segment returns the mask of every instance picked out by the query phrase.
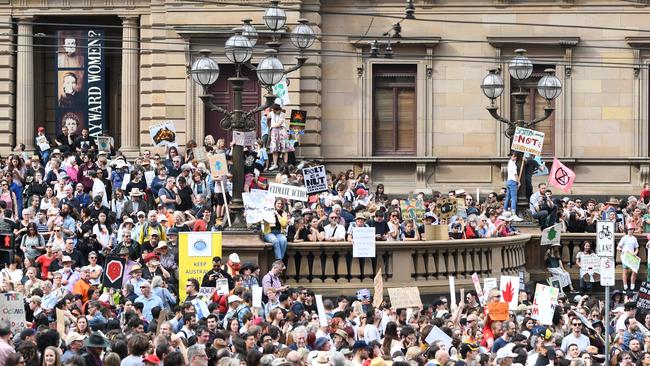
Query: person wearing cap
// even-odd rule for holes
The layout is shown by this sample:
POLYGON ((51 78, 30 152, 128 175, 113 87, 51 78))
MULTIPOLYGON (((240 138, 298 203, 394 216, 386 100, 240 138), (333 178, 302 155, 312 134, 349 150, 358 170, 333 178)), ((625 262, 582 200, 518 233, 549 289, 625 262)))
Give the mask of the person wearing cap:
POLYGON ((231 319, 237 319, 241 327, 244 323, 244 315, 251 312, 250 308, 247 305, 243 299, 238 296, 233 294, 233 295, 228 296, 227 300, 228 304, 228 310, 223 320, 223 327, 226 328, 229 323, 231 319))
MULTIPOLYGON (((620 253, 621 259, 627 251, 638 256, 639 246, 638 242, 636 238, 633 234, 635 229, 631 223, 626 226, 626 233, 620 240, 617 246, 617 249, 620 253)), ((624 264, 623 265, 622 279, 624 291, 628 291, 628 275, 630 276, 629 283, 629 290, 634 292, 637 275, 636 271, 632 271, 632 270, 624 264)))
POLYGON ((362 188, 358 188, 357 190, 356 188, 356 196, 352 205, 353 209, 357 211, 361 209, 365 210, 366 209, 370 202, 370 197, 369 193, 366 189, 362 188))
POLYGON ((49 159, 51 149, 50 142, 45 132, 45 128, 42 126, 38 126, 37 133, 34 140, 38 155, 46 163, 49 159))
POLYGON ((83 346, 83 342, 87 337, 76 332, 70 332, 65 338, 65 343, 67 348, 65 352, 63 353, 62 358, 62 363, 66 363, 69 359, 75 356, 81 356, 81 350, 83 346))
POLYGON ((475 364, 475 359, 478 353, 479 349, 479 345, 471 343, 461 343, 459 350, 460 359, 453 365, 456 366, 469 366, 475 364))

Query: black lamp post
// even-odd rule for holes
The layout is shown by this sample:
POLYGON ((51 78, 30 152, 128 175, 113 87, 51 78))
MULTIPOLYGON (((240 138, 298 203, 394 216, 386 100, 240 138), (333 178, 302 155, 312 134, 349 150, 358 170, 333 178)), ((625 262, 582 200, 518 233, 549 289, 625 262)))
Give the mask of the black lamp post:
MULTIPOLYGON (((529 94, 521 89, 511 92, 515 105, 515 119, 511 120, 500 115, 495 102, 498 97, 500 97, 504 89, 504 82, 497 69, 491 69, 488 74, 483 80, 481 87, 484 94, 491 100, 491 104, 486 108, 492 117, 508 126, 505 132, 505 136, 509 138, 511 144, 515 131, 516 127, 522 127, 534 130, 537 124, 549 118, 555 109, 552 103, 560 94, 562 90, 561 82, 555 75, 555 69, 545 69, 546 75, 541 78, 537 85, 537 91, 547 102, 542 116, 535 118, 531 121, 525 121, 524 107, 529 94)), ((519 81, 523 81, 527 79, 532 75, 533 69, 533 63, 525 55, 526 51, 522 49, 515 50, 516 56, 509 63, 509 70, 511 77, 519 81)))
MULTIPOLYGON (((210 50, 200 50, 201 56, 194 61, 191 70, 191 74, 194 81, 203 87, 204 94, 199 97, 210 111, 217 111, 225 116, 220 122, 220 127, 225 130, 229 130, 244 132, 255 130, 257 123, 253 115, 271 106, 276 98, 272 91, 272 86, 280 82, 285 74, 298 69, 303 66, 308 57, 303 56, 303 51, 312 45, 316 37, 306 20, 301 19, 290 35, 291 41, 300 51, 300 55, 296 57, 296 65, 286 70, 283 64, 277 57, 277 45, 275 33, 286 25, 286 13, 278 6, 279 0, 270 0, 271 5, 265 12, 263 18, 266 25, 274 34, 274 41, 267 44, 270 48, 265 51, 266 57, 260 61, 256 67, 250 63, 254 47, 257 41, 257 31, 250 23, 250 19, 244 19, 242 28, 233 29, 235 34, 227 40, 224 47, 225 55, 229 61, 236 66, 236 75, 227 79, 231 83, 234 96, 234 108, 231 112, 213 103, 213 95, 208 93, 208 89, 219 77, 219 68, 217 62, 209 57, 210 50), (242 65, 256 71, 258 80, 266 89, 265 102, 256 108, 248 111, 243 111, 242 98, 243 87, 248 78, 242 77, 241 72, 242 65)), ((233 191, 231 204, 229 208, 232 219, 230 230, 246 230, 246 224, 243 215, 243 207, 242 194, 244 182, 244 165, 243 146, 234 145, 232 152, 233 167, 232 172, 233 191)))

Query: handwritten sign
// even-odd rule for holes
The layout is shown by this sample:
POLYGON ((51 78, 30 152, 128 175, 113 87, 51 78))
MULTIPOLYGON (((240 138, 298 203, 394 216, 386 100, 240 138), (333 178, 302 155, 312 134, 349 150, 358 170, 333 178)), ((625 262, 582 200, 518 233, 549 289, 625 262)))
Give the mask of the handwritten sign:
POLYGON ((381 268, 379 268, 375 277, 374 278, 374 290, 373 307, 378 308, 381 304, 383 301, 383 278, 381 268))
POLYGON ((544 138, 544 133, 542 132, 524 128, 522 127, 517 127, 514 134, 512 142, 511 150, 527 153, 534 155, 541 155, 543 146, 544 138))
POLYGON ((203 162, 208 161, 207 156, 207 152, 205 148, 206 147, 200 146, 198 147, 193 148, 193 152, 194 160, 201 162, 203 162))
POLYGON ((418 307, 422 307, 422 302, 420 296, 419 289, 416 287, 406 287, 402 288, 389 288, 388 291, 392 307, 396 309, 405 308, 418 307))
POLYGON ((353 238, 352 242, 353 248, 353 258, 373 258, 376 256, 375 227, 353 227, 353 238))
POLYGON ((226 278, 221 278, 216 280, 216 287, 217 295, 222 296, 228 295, 229 294, 229 290, 228 281, 226 278))
POLYGON ((203 296, 207 298, 210 298, 215 291, 216 289, 216 287, 200 287, 199 292, 199 296, 203 296))
POLYGON ((155 124, 150 126, 149 131, 150 136, 153 142, 153 146, 176 146, 176 132, 175 125, 173 121, 167 121, 161 123, 155 124))
POLYGON ((487 303, 488 313, 492 320, 496 320, 503 321, 509 319, 509 307, 508 303, 502 302, 487 303))
POLYGON ((441 341, 445 345, 447 350, 451 349, 453 339, 445 333, 438 326, 434 326, 429 333, 425 339, 425 342, 430 345, 437 341, 441 341))
POLYGON ((220 153, 213 155, 209 156, 209 162, 211 174, 215 179, 228 174, 227 161, 224 153, 220 153))
POLYGON ((600 258, 595 254, 588 255, 582 256, 580 262, 581 270, 580 272, 581 276, 588 274, 590 277, 590 282, 594 282, 592 276, 596 273, 600 274, 601 271, 600 266, 600 258))
POLYGON ((537 320, 543 325, 551 325, 553 318, 559 295, 559 291, 557 288, 541 284, 537 284, 531 311, 531 318, 537 320))
POLYGON ((326 173, 325 166, 321 165, 322 166, 310 167, 302 169, 304 180, 305 186, 308 194, 316 193, 326 191, 328 190, 326 173))
POLYGON ((472 281, 476 292, 478 296, 479 300, 482 305, 485 305, 485 301, 483 291, 481 287, 480 280, 480 279, 477 273, 473 273, 472 276, 472 281))
POLYGON ((632 253, 632 252, 627 251, 622 254, 621 259, 623 265, 624 265, 636 273, 638 273, 638 272, 640 265, 640 258, 632 253))
POLYGON ((256 141, 256 136, 255 131, 233 131, 233 141, 235 145, 244 146, 254 146, 254 145, 256 141))
POLYGON ((637 307, 639 312, 646 313, 650 312, 650 283, 644 281, 639 289, 637 301, 637 307))
POLYGON ((252 224, 264 221, 268 223, 275 223, 275 210, 274 205, 275 197, 267 191, 261 190, 253 190, 250 192, 243 192, 242 197, 245 210, 246 220, 247 224, 252 224))
POLYGON ((22 294, 17 292, 0 293, 0 314, 2 314, 1 318, 9 321, 11 325, 11 329, 14 334, 19 334, 26 327, 25 323, 26 323, 24 303, 22 294))
POLYGON ((284 198, 294 200, 307 202, 307 190, 303 187, 289 185, 274 183, 269 183, 269 193, 276 197, 284 198))

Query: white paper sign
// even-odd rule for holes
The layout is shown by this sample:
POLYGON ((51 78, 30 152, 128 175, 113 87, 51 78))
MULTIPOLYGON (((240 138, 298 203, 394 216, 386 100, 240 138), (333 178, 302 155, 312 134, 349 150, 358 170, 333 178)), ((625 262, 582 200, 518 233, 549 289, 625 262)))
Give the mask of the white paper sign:
POLYGON ((359 258, 361 257, 366 258, 373 258, 376 256, 375 227, 353 227, 353 238, 352 242, 353 246, 353 258, 359 258))
POLYGON ((233 141, 235 145, 244 146, 254 146, 254 145, 256 141, 256 136, 255 131, 233 131, 233 141))
POLYGON ((153 142, 153 146, 177 146, 176 139, 176 132, 175 125, 173 121, 167 121, 150 126, 149 131, 150 136, 153 142))
POLYGON ((614 257, 615 251, 615 239, 614 222, 610 221, 597 221, 596 242, 596 252, 598 256, 605 257, 614 257))
POLYGON ((492 289, 498 288, 498 280, 495 278, 485 278, 484 281, 484 289, 485 302, 487 303, 489 299, 486 297, 488 297, 491 290, 492 289))
POLYGON ((328 319, 325 310, 323 302, 322 295, 315 295, 314 297, 316 302, 319 319, 320 326, 324 327, 328 326, 328 319))
POLYGON ((534 155, 541 155, 543 146, 544 138, 544 133, 542 132, 524 128, 522 127, 516 127, 515 133, 513 137, 512 143, 511 150, 527 153, 534 155))
POLYGON ((518 304, 519 292, 519 277, 511 276, 501 276, 500 281, 501 301, 509 303, 509 310, 516 310, 518 304))
POLYGON ((613 258, 609 257, 600 257, 600 284, 603 286, 615 286, 615 262, 613 258))
POLYGON ((126 194, 131 193, 126 191, 127 186, 130 181, 130 175, 129 173, 125 173, 123 178, 121 188, 125 193, 126 194))
POLYGON ((216 287, 217 295, 222 296, 228 295, 229 293, 229 289, 228 280, 225 278, 221 278, 216 280, 216 287))
POLYGON ((454 340, 445 333, 438 327, 434 326, 429 333, 425 339, 426 342, 430 345, 437 341, 441 341, 445 345, 447 350, 451 350, 452 340, 454 340))
POLYGON ((552 245, 561 245, 561 224, 556 224, 545 229, 541 232, 540 243, 541 246, 552 245))
POLYGON ((448 277, 449 281, 450 295, 451 304, 450 309, 453 309, 457 307, 456 297, 455 280, 454 276, 450 276, 448 277))
POLYGON ((258 286, 254 286, 253 288, 252 286, 252 301, 253 307, 257 308, 261 308, 262 306, 262 299, 263 287, 258 286))
POLYGON ((41 151, 46 151, 50 149, 50 145, 46 136, 42 135, 40 135, 36 137, 36 141, 41 151))
POLYGON ((551 325, 553 318, 559 295, 559 291, 557 288, 541 284, 537 284, 531 311, 531 318, 539 321, 543 325, 551 325))
POLYGON ((151 187, 152 182, 155 177, 155 171, 145 171, 144 174, 145 179, 148 187, 151 187))
POLYGON ((275 197, 267 191, 259 190, 255 190, 250 192, 243 192, 242 197, 245 210, 246 220, 247 224, 252 224, 264 221, 268 223, 275 223, 275 209, 274 207, 275 197))
POLYGON ((22 293, 16 292, 10 292, 8 293, 0 293, 0 307, 2 316, 0 318, 4 319, 10 322, 12 333, 18 334, 26 328, 25 306, 22 293))
POLYGON ((305 168, 302 170, 304 179, 305 186, 308 194, 316 193, 326 191, 328 190, 326 173, 325 166, 322 165, 320 166, 305 168))
POLYGON ((581 268, 580 273, 581 275, 588 274, 591 276, 596 273, 600 273, 600 258, 595 253, 590 255, 581 256, 580 267, 581 268))
POLYGON ((294 200, 302 201, 307 202, 307 190, 303 187, 289 185, 274 183, 269 183, 269 193, 276 197, 284 198, 294 200))

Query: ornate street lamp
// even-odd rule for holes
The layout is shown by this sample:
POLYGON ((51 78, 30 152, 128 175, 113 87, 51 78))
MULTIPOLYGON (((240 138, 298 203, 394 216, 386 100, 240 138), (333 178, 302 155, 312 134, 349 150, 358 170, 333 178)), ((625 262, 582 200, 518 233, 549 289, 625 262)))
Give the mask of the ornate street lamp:
MULTIPOLYGON (((304 19, 300 19, 298 24, 291 33, 291 42, 300 50, 300 55, 296 57, 296 65, 287 69, 277 57, 277 50, 272 48, 278 43, 272 42, 267 43, 270 49, 265 50, 266 57, 259 61, 256 67, 250 63, 258 35, 257 30, 252 25, 250 19, 244 19, 242 28, 234 29, 234 35, 227 40, 224 47, 225 57, 236 66, 236 75, 227 79, 232 85, 234 100, 234 108, 231 112, 213 103, 214 96, 208 93, 208 89, 219 77, 219 65, 209 57, 210 50, 201 50, 200 55, 193 63, 190 73, 194 81, 203 87, 204 94, 199 97, 210 111, 215 111, 223 114, 224 118, 220 122, 220 127, 225 130, 230 130, 244 132, 255 130, 257 123, 253 116, 257 113, 271 106, 277 98, 272 91, 272 86, 280 82, 285 74, 298 69, 303 66, 307 59, 303 54, 304 50, 308 48, 313 44, 316 37, 314 32, 304 19), (242 94, 244 83, 250 79, 241 76, 241 66, 246 66, 256 72, 259 83, 266 88, 265 102, 256 108, 248 111, 243 110, 242 94)), ((243 216, 243 207, 242 194, 244 182, 244 165, 243 146, 234 145, 232 152, 233 167, 232 172, 233 191, 232 198, 232 203, 229 207, 232 219, 229 230, 246 231, 246 225, 243 216)), ((278 7, 279 0, 270 0, 271 4, 263 16, 264 22, 273 33, 277 32, 286 25, 286 12, 278 7)))

